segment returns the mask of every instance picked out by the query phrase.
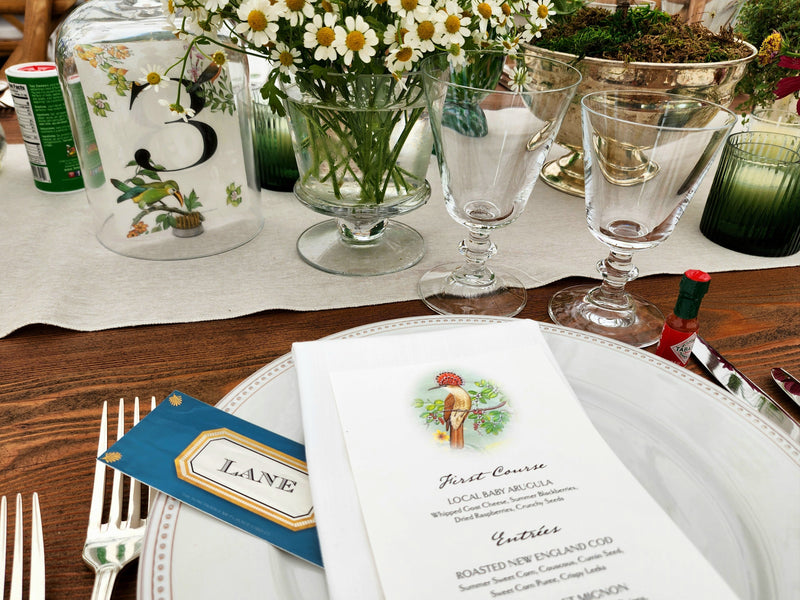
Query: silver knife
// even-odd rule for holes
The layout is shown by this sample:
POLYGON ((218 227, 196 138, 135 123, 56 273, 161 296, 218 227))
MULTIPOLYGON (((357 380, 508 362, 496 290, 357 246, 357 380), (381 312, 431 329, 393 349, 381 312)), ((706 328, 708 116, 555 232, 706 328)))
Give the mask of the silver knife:
POLYGON ((792 438, 796 441, 800 441, 800 425, 786 408, 769 396, 728 361, 704 340, 699 335, 693 346, 692 353, 716 380, 721 385, 736 398, 748 406, 755 409, 776 424, 792 438))
POLYGON ((791 398, 800 407, 800 382, 792 375, 782 368, 772 368, 771 373, 773 379, 789 398, 791 398))

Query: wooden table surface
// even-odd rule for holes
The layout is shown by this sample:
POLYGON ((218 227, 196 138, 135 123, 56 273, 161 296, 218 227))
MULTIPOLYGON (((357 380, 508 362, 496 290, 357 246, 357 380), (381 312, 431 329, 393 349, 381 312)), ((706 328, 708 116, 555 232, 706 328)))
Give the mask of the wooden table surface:
MULTIPOLYGON (((25 494, 26 542, 29 538, 29 497, 35 490, 40 493, 47 560, 47 598, 53 600, 89 598, 94 574, 82 562, 81 553, 86 530, 101 406, 103 402, 154 396, 160 401, 174 388, 213 404, 260 367, 289 352, 292 342, 315 339, 349 328, 382 320, 432 314, 420 300, 383 305, 313 312, 269 311, 230 320, 114 329, 96 332, 77 332, 44 325, 27 326, 0 340, 0 495, 25 494)), ((781 394, 769 375, 769 367, 782 366, 800 375, 800 267, 712 274, 711 287, 700 308, 701 334, 771 396, 781 394)), ((680 276, 650 276, 630 283, 630 290, 653 300, 666 313, 670 312, 676 298, 680 276)), ((529 291, 528 305, 519 316, 549 322, 546 306, 551 295, 563 287, 583 280, 571 278, 529 291)), ((119 576, 113 598, 136 598, 136 561, 119 576)), ((0 121, 12 143, 22 142, 12 114, 0 114, 0 121)), ((692 358, 688 367, 698 374, 705 374, 692 358)))

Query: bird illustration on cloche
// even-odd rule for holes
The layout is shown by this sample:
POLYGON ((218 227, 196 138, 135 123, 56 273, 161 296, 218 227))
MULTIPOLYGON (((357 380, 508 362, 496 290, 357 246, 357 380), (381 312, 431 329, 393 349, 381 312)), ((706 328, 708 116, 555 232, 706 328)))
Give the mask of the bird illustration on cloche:
POLYGON ((173 180, 161 181, 156 181, 149 183, 139 182, 135 184, 131 185, 116 179, 111 179, 112 184, 118 189, 123 192, 117 199, 118 203, 124 202, 130 200, 137 204, 141 209, 145 209, 157 202, 164 203, 164 199, 169 196, 174 196, 182 207, 184 204, 184 198, 177 183, 173 180))

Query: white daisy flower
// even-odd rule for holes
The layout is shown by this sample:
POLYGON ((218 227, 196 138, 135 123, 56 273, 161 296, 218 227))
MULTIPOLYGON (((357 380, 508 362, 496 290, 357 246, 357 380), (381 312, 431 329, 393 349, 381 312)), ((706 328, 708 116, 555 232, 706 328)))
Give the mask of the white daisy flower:
POLYGON ((297 64, 300 63, 300 52, 298 49, 288 47, 284 42, 278 42, 270 55, 272 60, 275 61, 281 71, 287 74, 293 74, 297 69, 297 64))
POLYGON ((505 36, 499 40, 502 47, 507 53, 512 54, 516 53, 519 49, 521 41, 521 35, 514 36, 505 36))
POLYGON ((430 9, 431 0, 388 0, 390 10, 401 17, 417 18, 418 16, 423 17, 426 10, 430 9))
POLYGON ((245 0, 238 9, 237 16, 241 22, 234 28, 235 33, 243 34, 246 39, 258 48, 275 41, 279 27, 276 21, 280 13, 276 6, 271 4, 269 0, 245 0))
POLYGON ((519 37, 521 41, 527 43, 531 41, 535 37, 541 37, 542 35, 541 31, 544 28, 536 24, 532 25, 532 26, 524 28, 521 32, 519 37))
POLYGON ((286 6, 286 10, 283 16, 293 27, 303 23, 307 19, 311 19, 314 15, 314 11, 313 0, 284 0, 283 4, 286 6))
POLYGON ((442 46, 449 46, 453 44, 463 45, 470 33, 469 27, 470 21, 469 17, 463 15, 461 8, 455 0, 447 0, 444 6, 438 10, 434 16, 434 20, 436 27, 436 35, 433 42, 442 46))
POLYGON ((539 0, 531 3, 530 12, 535 18, 535 22, 540 25, 541 28, 545 28, 555 13, 555 8, 553 4, 550 0, 539 0))
POLYGON ((460 44, 452 44, 447 50, 447 61, 454 70, 466 65, 467 61, 466 54, 460 44))
POLYGON ((344 27, 339 25, 335 27, 336 38, 333 44, 337 51, 343 58, 345 65, 350 66, 355 54, 363 63, 369 63, 376 52, 375 47, 380 43, 377 36, 360 14, 355 17, 350 16, 346 17, 344 27))
POLYGON ((397 23, 393 23, 388 25, 383 37, 383 43, 391 50, 396 48, 403 44, 405 36, 409 31, 404 21, 397 23))
POLYGON ((160 99, 159 104, 168 108, 173 116, 177 116, 185 122, 188 122, 188 119, 195 116, 195 112, 193 109, 185 107, 178 102, 172 103, 165 99, 160 99))
POLYGON ((367 0, 367 6, 371 9, 369 10, 374 10, 388 1, 386 0, 367 0))
POLYGON ((326 12, 324 16, 318 14, 314 15, 312 21, 306 23, 304 37, 304 47, 314 51, 314 60, 327 60, 334 61, 337 57, 337 52, 334 44, 337 35, 335 29, 337 18, 335 14, 331 12, 326 12))
POLYGON ((332 13, 338 16, 340 11, 338 4, 334 4, 329 0, 320 0, 319 6, 323 9, 324 13, 332 13))
POLYGON ((421 58, 422 54, 419 49, 404 45, 390 52, 386 59, 385 63, 389 71, 393 73, 400 74, 411 70, 414 64, 421 58))
POLYGON ((487 28, 496 24, 497 20, 501 13, 498 0, 472 0, 472 11, 478 18, 478 26, 481 33, 486 32, 487 28))
POLYGON ((201 35, 213 32, 217 32, 221 29, 223 22, 221 15, 211 13, 206 9, 202 7, 198 7, 186 13, 182 28, 188 33, 195 35, 201 35))
POLYGON ((205 9, 211 12, 216 12, 224 8, 228 4, 228 0, 204 0, 203 4, 205 9))
POLYGON ((510 77, 509 86, 512 91, 519 92, 526 91, 529 72, 525 66, 514 67, 510 77))
POLYGON ((512 8, 508 1, 504 1, 499 5, 500 13, 497 19, 497 28, 500 33, 505 33, 509 27, 513 26, 512 8))
POLYGON ((166 75, 165 69, 159 65, 147 65, 146 67, 141 69, 143 75, 137 82, 143 85, 147 85, 147 89, 151 89, 155 92, 159 92, 161 88, 166 88, 170 86, 171 81, 166 75))
POLYGON ((436 11, 429 8, 422 16, 413 21, 407 21, 407 28, 410 30, 404 42, 409 46, 420 49, 423 53, 433 52, 436 49, 434 41, 437 35, 436 11))
POLYGON ((163 13, 167 18, 168 23, 174 27, 175 26, 176 10, 176 6, 174 0, 161 0, 162 8, 163 13))

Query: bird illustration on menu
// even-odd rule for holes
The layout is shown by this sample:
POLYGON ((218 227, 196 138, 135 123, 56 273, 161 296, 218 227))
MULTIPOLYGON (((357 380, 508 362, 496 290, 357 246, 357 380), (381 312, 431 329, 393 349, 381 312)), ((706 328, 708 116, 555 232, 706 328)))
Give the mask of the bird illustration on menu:
POLYGON ((443 372, 435 377, 437 385, 430 390, 443 389, 449 393, 444 401, 444 424, 450 435, 450 447, 454 449, 464 448, 464 423, 472 407, 472 396, 462 387, 464 379, 452 372, 443 372))

